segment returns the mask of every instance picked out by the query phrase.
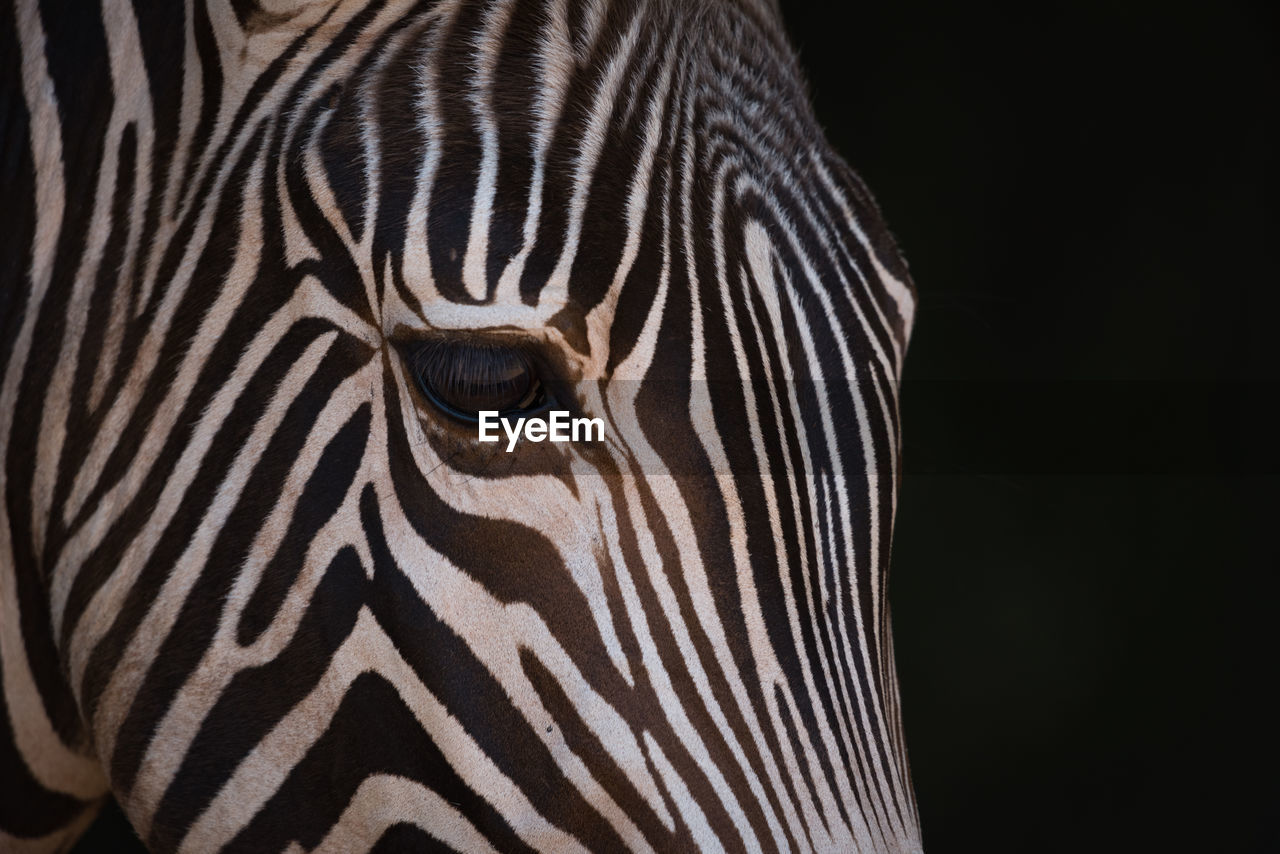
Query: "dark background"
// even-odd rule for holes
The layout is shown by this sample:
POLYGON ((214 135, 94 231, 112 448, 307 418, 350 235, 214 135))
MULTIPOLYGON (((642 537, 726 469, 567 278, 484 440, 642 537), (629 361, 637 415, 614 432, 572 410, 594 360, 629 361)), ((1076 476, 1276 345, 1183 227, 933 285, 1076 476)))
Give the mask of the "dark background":
POLYGON ((783 2, 784 13, 829 138, 872 188, 909 262, 921 299, 903 383, 904 479, 895 535, 891 600, 908 744, 927 851, 1280 851, 1280 755, 1275 734, 1277 522, 1280 352, 1280 278, 1277 274, 1277 27, 1261 4, 1079 3, 1063 8, 938 4, 783 2))
MULTIPOLYGON (((1280 851, 1280 757, 1274 732, 1276 528, 1280 482, 1273 401, 1280 392, 1280 278, 1277 274, 1277 27, 1261 4, 1093 3, 1012 9, 970 4, 824 3, 784 2, 784 13, 830 139, 871 186, 911 265, 921 300, 903 384, 905 476, 895 537, 892 604, 907 735, 927 851, 1280 851)), ((111 811, 79 850, 108 850, 123 821, 111 811)))

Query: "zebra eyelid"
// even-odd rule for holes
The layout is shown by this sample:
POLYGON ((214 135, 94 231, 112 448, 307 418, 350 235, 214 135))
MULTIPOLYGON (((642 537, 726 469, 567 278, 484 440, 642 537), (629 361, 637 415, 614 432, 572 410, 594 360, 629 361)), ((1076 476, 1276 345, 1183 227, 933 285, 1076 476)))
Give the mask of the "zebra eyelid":
POLYGON ((468 346, 491 353, 500 353, 502 357, 522 365, 527 370, 530 381, 529 388, 517 405, 499 409, 499 417, 520 418, 535 417, 560 404, 546 379, 548 375, 546 360, 540 359, 529 348, 508 342, 489 339, 473 339, 469 336, 462 338, 434 338, 424 341, 402 342, 400 348, 413 384, 435 410, 456 422, 469 425, 479 425, 479 414, 453 405, 431 380, 429 368, 431 360, 442 357, 464 360, 476 354, 468 352, 468 346))
MULTIPOLYGON (((475 425, 479 425, 479 417, 465 412, 450 405, 444 401, 425 383, 417 383, 418 388, 430 402, 434 406, 449 416, 464 423, 475 425)), ((543 401, 534 408, 519 408, 499 411, 499 418, 525 418, 539 415, 558 405, 554 397, 543 389, 542 393, 543 401)))

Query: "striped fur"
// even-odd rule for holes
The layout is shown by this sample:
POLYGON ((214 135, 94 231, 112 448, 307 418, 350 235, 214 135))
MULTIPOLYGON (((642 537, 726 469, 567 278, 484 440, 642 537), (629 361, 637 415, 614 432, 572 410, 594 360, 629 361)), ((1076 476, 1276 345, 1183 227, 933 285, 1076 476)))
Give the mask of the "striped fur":
POLYGON ((319 2, 6 2, 0 12, 3 290, 0 294, 0 646, 4 701, 0 744, 0 850, 54 851, 74 840, 110 791, 154 851, 446 849, 465 851, 916 851, 920 840, 901 730, 885 588, 898 476, 897 384, 912 317, 913 286, 865 188, 821 138, 775 10, 768 4, 545 0, 319 2), (526 445, 504 455, 434 410, 409 377, 405 354, 433 334, 512 343, 536 352, 573 410, 606 419, 608 440, 595 446, 526 445))

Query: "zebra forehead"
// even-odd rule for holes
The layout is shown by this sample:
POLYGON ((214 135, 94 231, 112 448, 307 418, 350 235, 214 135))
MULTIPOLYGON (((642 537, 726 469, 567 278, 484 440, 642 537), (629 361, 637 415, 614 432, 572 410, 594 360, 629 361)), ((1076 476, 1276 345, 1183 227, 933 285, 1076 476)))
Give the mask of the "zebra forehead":
MULTIPOLYGON (((759 17, 773 12, 747 4, 599 3, 575 2, 515 3, 467 0, 422 6, 368 46, 344 84, 324 92, 318 132, 299 136, 320 149, 313 172, 331 187, 332 214, 359 225, 373 204, 382 237, 392 234, 394 274, 406 312, 391 311, 393 324, 413 325, 411 314, 433 326, 550 329, 582 353, 609 328, 620 287, 637 268, 637 255, 656 254, 662 226, 653 211, 681 191, 672 183, 696 184, 703 195, 706 152, 681 165, 691 137, 686 127, 700 101, 699 147, 743 147, 755 124, 776 135, 779 116, 804 117, 804 103, 786 47, 771 41, 759 17), (750 78, 732 81, 766 56, 783 70, 783 85, 738 98, 750 78), (711 29, 717 32, 717 53, 703 55, 711 29), (729 117, 734 133, 715 131, 729 117)), ((737 159, 758 167, 769 160, 745 149, 737 159)))

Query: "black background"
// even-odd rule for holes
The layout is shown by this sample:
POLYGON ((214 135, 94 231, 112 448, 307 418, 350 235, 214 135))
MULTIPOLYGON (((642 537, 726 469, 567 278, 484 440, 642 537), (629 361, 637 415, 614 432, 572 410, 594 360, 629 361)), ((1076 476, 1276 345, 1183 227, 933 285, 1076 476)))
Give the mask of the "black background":
MULTIPOLYGON (((969 4, 833 3, 784 3, 784 13, 829 138, 871 186, 908 259, 921 299, 903 386, 905 475, 895 537, 891 597, 910 755, 927 851, 1280 851, 1280 777, 1274 721, 1277 491, 1274 402, 1280 378, 1276 187, 1277 27, 1261 4, 1093 3, 1015 9, 969 4)), ((122 820, 110 812, 79 850, 107 850, 122 820)))
POLYGON ((1277 520, 1280 317, 1276 196, 1277 28, 1260 4, 1080 3, 1061 7, 883 3, 842 5, 794 2, 783 8, 829 139, 870 185, 909 262, 921 299, 903 383, 904 481, 895 534, 891 599, 908 745, 927 851, 1280 851, 1280 773, 1275 733, 1277 520))

